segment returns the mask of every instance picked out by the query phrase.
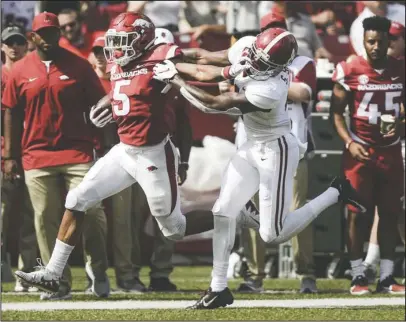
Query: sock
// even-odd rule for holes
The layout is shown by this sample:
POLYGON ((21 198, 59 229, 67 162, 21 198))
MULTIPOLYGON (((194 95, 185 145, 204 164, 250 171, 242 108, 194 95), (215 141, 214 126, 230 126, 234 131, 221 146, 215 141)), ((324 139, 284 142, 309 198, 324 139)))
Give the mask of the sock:
POLYGON ((381 259, 380 264, 380 281, 382 281, 387 277, 393 274, 394 266, 394 261, 387 259, 381 259))
POLYGON ((373 266, 375 269, 377 265, 380 258, 380 250, 379 245, 371 243, 369 243, 367 254, 367 255, 364 261, 365 265, 373 266))
POLYGON ((358 276, 365 276, 364 271, 365 267, 361 264, 363 263, 362 258, 359 259, 350 261, 352 271, 352 275, 353 279, 358 276))
POLYGON ((55 245, 55 246, 50 259, 46 267, 47 269, 56 275, 60 277, 61 277, 68 260, 71 253, 75 246, 71 246, 57 239, 55 245))
POLYGON ((219 292, 223 290, 227 287, 227 273, 230 254, 235 241, 236 225, 236 219, 223 216, 215 215, 214 218, 213 249, 213 266, 211 288, 213 292, 219 292))
POLYGON ((273 240, 273 243, 282 243, 290 239, 295 236, 307 227, 319 214, 332 205, 338 202, 339 193, 337 189, 331 187, 317 197, 310 201, 302 207, 291 212, 286 215, 283 221, 282 230, 277 238, 273 240))

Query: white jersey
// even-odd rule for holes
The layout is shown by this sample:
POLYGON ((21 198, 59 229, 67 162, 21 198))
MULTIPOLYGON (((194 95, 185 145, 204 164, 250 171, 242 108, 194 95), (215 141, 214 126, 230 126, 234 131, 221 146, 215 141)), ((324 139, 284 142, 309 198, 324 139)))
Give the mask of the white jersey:
MULTIPOLYGON (((243 119, 248 140, 258 141, 259 142, 275 140, 284 135, 290 133, 291 127, 290 120, 287 109, 287 97, 290 79, 289 71, 282 72, 277 76, 263 81, 255 80, 247 76, 240 74, 235 78, 235 86, 239 93, 244 93, 249 102, 264 111, 258 111, 244 114, 243 119)), ((256 37, 250 36, 246 36, 237 41, 228 51, 228 58, 231 64, 238 62, 242 55, 245 48, 250 48, 256 37)))
MULTIPOLYGON (((308 136, 309 118, 312 108, 312 101, 307 104, 304 104, 300 102, 295 102, 288 100, 288 110, 289 116, 291 120, 292 132, 296 137, 298 141, 299 146, 303 152, 300 157, 304 157, 304 153, 307 149, 308 136)), ((312 59, 305 56, 297 56, 289 67, 289 69, 292 73, 293 79, 298 75, 309 62, 313 62, 312 59)), ((311 98, 313 94, 312 90, 308 84, 301 82, 306 88, 309 92, 311 98)))

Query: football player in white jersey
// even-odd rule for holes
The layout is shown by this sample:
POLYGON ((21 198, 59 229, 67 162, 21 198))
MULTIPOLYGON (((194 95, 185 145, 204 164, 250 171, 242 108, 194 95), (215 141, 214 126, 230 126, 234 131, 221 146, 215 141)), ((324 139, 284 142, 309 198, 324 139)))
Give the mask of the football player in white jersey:
POLYGON ((287 96, 291 76, 288 68, 297 53, 297 44, 293 35, 287 31, 279 28, 270 28, 255 37, 243 37, 227 51, 209 54, 205 57, 195 56, 196 62, 200 59, 208 63, 226 65, 233 64, 224 68, 213 66, 190 65, 181 63, 176 65, 167 61, 156 65, 154 69, 155 78, 179 87, 183 96, 195 106, 208 113, 242 114, 247 136, 247 142, 241 146, 230 162, 223 177, 220 195, 213 208, 214 220, 213 251, 213 269, 211 286, 192 308, 197 309, 212 309, 225 306, 233 303, 233 297, 227 286, 227 273, 229 256, 234 243, 236 228, 236 216, 259 188, 260 200, 260 224, 259 231, 263 240, 268 243, 281 243, 288 240, 302 230, 324 210, 340 200, 364 210, 349 182, 344 178, 335 178, 327 190, 301 208, 289 213, 293 190, 292 185, 300 154, 297 138, 291 133, 291 124, 287 109, 287 96), (176 69, 199 80, 207 80, 233 78, 238 91, 214 96, 186 83, 176 69))

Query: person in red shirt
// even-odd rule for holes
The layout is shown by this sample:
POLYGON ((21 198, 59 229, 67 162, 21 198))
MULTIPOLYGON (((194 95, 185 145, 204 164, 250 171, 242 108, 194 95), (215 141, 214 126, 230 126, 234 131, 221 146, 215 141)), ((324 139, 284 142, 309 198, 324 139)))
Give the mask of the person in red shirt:
MULTIPOLYGON (((34 209, 37 237, 42 260, 46 263, 50 262, 51 252, 54 246, 60 219, 59 213, 62 201, 62 193, 60 183, 63 178, 65 190, 71 190, 81 182, 93 163, 95 134, 94 127, 88 123, 86 116, 91 106, 104 96, 104 91, 97 76, 86 60, 58 46, 60 35, 59 24, 56 15, 45 12, 34 17, 31 37, 36 46, 36 50, 28 54, 13 66, 2 97, 2 104, 6 109, 4 126, 5 130, 4 175, 5 179, 12 180, 22 173, 17 161, 21 158, 27 187, 34 209)), ((99 202, 88 209, 87 224, 91 229, 84 230, 84 244, 86 252, 91 258, 91 265, 86 267, 93 277, 92 292, 98 296, 107 296, 109 292, 109 285, 106 273, 107 267, 106 240, 106 218, 99 202)), ((56 294, 42 294, 41 299, 65 299, 70 297, 71 275, 67 269, 56 294)))
POLYGON ((68 8, 70 9, 64 9, 58 13, 58 18, 62 35, 59 42, 60 46, 69 49, 73 46, 72 51, 76 53, 80 53, 81 56, 87 59, 92 51, 92 46, 96 38, 104 36, 105 31, 97 31, 91 32, 87 30, 85 25, 83 25, 79 17, 79 14, 76 10, 68 8))
MULTIPOLYGON (((364 261, 365 270, 365 274, 370 284, 374 284, 377 270, 377 265, 380 259, 380 252, 378 240, 378 232, 379 218, 377 210, 376 210, 370 238, 369 245, 366 257, 364 261)), ((392 21, 390 30, 389 31, 389 41, 388 55, 400 60, 404 61, 405 47, 405 39, 404 37, 405 27, 399 23, 392 21)), ((405 244, 405 217, 403 213, 399 218, 399 223, 398 230, 403 244, 405 244)), ((404 138, 403 136, 402 145, 402 151, 404 154, 404 138)))
POLYGON ((345 174, 359 194, 367 208, 371 217, 360 214, 352 207, 348 206, 348 222, 349 226, 348 247, 352 271, 351 294, 358 295, 370 293, 362 264, 363 245, 368 233, 369 226, 367 222, 373 215, 375 207, 378 206, 379 218, 378 237, 381 254, 380 277, 377 287, 377 292, 404 293, 406 287, 397 283, 393 277, 394 260, 397 237, 393 232, 397 230, 398 217, 402 212, 402 200, 404 193, 403 181, 404 173, 399 135, 401 127, 396 126, 386 134, 382 134, 380 130, 383 115, 390 115, 398 119, 402 114, 404 98, 404 69, 401 62, 388 55, 390 21, 383 17, 375 16, 363 20, 365 56, 357 56, 350 61, 338 64, 333 76, 334 86, 331 104, 331 111, 338 134, 345 143, 342 166, 345 174), (347 127, 343 114, 348 103, 351 124, 347 127))
MULTIPOLYGON (((8 227, 9 219, 19 213, 20 228, 18 236, 20 254, 18 264, 19 269, 27 272, 31 271, 33 266, 36 264, 37 246, 34 224, 34 216, 32 207, 25 184, 22 177, 13 183, 7 181, 3 181, 1 190, 2 194, 1 203, 3 225, 2 226, 2 272, 5 271, 7 249, 8 227)), ((24 31, 18 26, 9 26, 3 29, 1 36, 2 44, 2 50, 5 55, 5 62, 2 66, 1 81, 1 93, 3 94, 7 80, 9 77, 10 71, 15 62, 23 58, 27 52, 27 42, 24 31)), ((15 292, 28 292, 29 286, 17 280, 15 287, 15 292)), ((2 147, 2 154, 4 157, 4 147, 3 126, 2 129, 1 137, 2 147)), ((2 118, 3 120, 4 111, 2 107, 2 118)), ((3 160, 2 162, 2 173, 3 171, 3 160)), ((34 290, 31 287, 30 291, 34 290)))

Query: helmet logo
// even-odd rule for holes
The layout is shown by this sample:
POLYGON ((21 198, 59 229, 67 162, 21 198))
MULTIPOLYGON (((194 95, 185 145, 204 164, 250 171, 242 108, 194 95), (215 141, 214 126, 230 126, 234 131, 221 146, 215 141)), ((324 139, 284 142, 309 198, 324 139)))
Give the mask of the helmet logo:
POLYGON ((143 19, 138 19, 131 25, 135 27, 138 26, 145 28, 150 28, 152 27, 151 23, 150 23, 147 21, 143 19))

